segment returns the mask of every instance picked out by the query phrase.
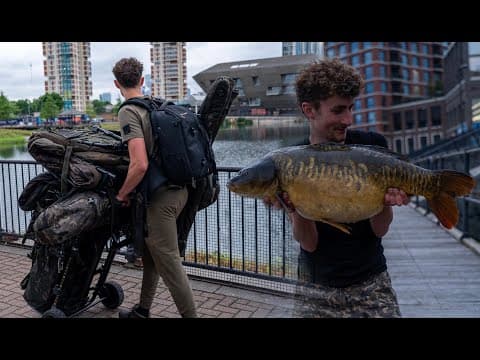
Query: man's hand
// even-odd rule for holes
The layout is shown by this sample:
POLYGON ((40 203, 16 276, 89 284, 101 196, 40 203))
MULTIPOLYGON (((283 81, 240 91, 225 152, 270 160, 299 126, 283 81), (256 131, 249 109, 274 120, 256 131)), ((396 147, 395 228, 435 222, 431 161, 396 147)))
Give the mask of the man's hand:
POLYGON ((127 196, 122 196, 119 194, 118 193, 114 199, 120 203, 122 207, 129 207, 131 202, 130 203, 130 199, 127 194, 127 196))
POLYGON ((397 205, 399 206, 408 204, 410 200, 408 196, 405 192, 397 188, 388 188, 384 198, 384 205, 387 206, 392 206, 397 205))

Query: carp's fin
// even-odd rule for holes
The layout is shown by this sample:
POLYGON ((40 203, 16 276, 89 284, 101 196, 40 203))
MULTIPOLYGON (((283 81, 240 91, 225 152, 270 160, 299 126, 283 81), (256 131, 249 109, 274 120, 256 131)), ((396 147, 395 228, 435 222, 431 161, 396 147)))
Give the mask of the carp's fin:
POLYGON ((427 199, 427 203, 442 225, 449 229, 453 227, 457 224, 459 216, 456 200, 456 196, 461 196, 469 194, 473 189, 475 185, 475 180, 471 177, 463 173, 451 170, 442 170, 436 171, 440 176, 440 191, 436 195, 429 199, 427 199))
POLYGON ((385 154, 386 155, 391 156, 397 159, 408 162, 409 160, 408 156, 405 155, 397 152, 395 152, 384 147, 376 145, 369 145, 353 144, 352 147, 359 148, 363 148, 385 154))
POLYGON ((350 230, 352 230, 348 226, 344 224, 338 223, 332 221, 328 221, 324 219, 320 219, 319 221, 323 222, 349 235, 351 234, 350 230))
POLYGON ((351 234, 351 228, 348 226, 344 224, 339 223, 324 219, 312 219, 308 217, 303 215, 302 212, 297 209, 296 210, 302 217, 315 221, 319 221, 327 224, 349 235, 351 234))

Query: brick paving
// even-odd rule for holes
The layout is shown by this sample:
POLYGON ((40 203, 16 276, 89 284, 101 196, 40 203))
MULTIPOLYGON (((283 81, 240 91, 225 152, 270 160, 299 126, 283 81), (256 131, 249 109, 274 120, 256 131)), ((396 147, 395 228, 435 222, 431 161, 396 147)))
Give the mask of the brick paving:
MULTIPOLYGON (((192 279, 191 283, 199 317, 206 318, 265 318, 292 317, 293 299, 288 296, 271 295, 261 292, 228 286, 220 284, 192 279)), ((0 249, 0 318, 40 318, 41 314, 31 308, 23 298, 23 291, 20 287, 20 282, 30 269, 31 261, 27 256, 28 249, 1 244, 0 249)), ((140 292, 142 271, 137 269, 131 269, 119 264, 112 264, 107 280, 112 280, 119 283, 123 289, 125 297, 124 301, 120 308, 129 308, 138 302, 140 292)), ((176 318, 180 317, 167 288, 160 279, 155 300, 151 309, 151 316, 155 318, 176 318)), ((118 318, 118 309, 114 310, 108 309, 99 303, 78 316, 82 318, 118 318)))

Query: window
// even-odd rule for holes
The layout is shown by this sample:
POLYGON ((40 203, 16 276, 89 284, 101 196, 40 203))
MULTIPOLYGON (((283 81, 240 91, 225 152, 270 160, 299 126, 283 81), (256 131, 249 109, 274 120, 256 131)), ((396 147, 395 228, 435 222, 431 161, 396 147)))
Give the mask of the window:
POLYGON ((385 78, 386 76, 386 66, 382 65, 379 68, 379 76, 385 78))
POLYGON ((282 90, 283 89, 279 86, 270 86, 267 88, 266 95, 269 96, 280 95, 282 90))
POLYGON ((282 85, 283 84, 285 85, 294 84, 296 79, 296 74, 292 73, 288 73, 290 74, 281 74, 282 85))
POLYGON ((408 153, 412 153, 414 150, 414 143, 413 138, 409 138, 407 139, 408 149, 408 153))
POLYGON ((252 76, 252 81, 254 86, 259 86, 260 84, 259 77, 257 76, 252 76))
POLYGON ((441 125, 441 110, 440 106, 433 106, 431 109, 431 122, 432 126, 437 126, 441 125))
POLYGON ((441 136, 439 134, 435 134, 433 140, 434 138, 434 142, 435 144, 437 143, 441 140, 441 136))
POLYGON ((375 123, 376 121, 376 113, 374 112, 368 112, 368 123, 375 123))
POLYGON ((357 66, 360 64, 360 59, 359 55, 354 55, 356 56, 352 56, 351 60, 352 62, 352 66, 356 67, 357 66))
POLYGON ((373 82, 369 82, 367 83, 366 84, 365 89, 365 93, 368 94, 373 93, 374 91, 374 84, 373 82))
POLYGON ((420 142, 421 148, 423 148, 427 146, 427 137, 425 136, 421 136, 420 138, 420 142))
POLYGON ((418 127, 421 128, 427 127, 427 110, 425 109, 418 109, 417 112, 418 123, 418 127))
POLYGON ((400 112, 396 112, 394 113, 393 114, 393 121, 394 131, 397 131, 402 130, 402 123, 401 114, 400 112))
POLYGON ((369 51, 364 53, 364 63, 367 64, 371 63, 373 58, 372 53, 373 52, 369 51))
POLYGON ((385 61, 385 52, 383 51, 378 51, 378 60, 381 61, 385 61))
POLYGON ((373 67, 371 66, 367 66, 365 69, 365 79, 368 80, 372 79, 373 77, 373 67))
POLYGON ((400 139, 396 139, 395 144, 395 148, 396 152, 401 153, 402 153, 402 140, 400 139))
POLYGON ((362 109, 362 100, 360 99, 356 99, 354 102, 354 108, 355 110, 359 110, 362 109))
POLYGON ((409 110, 405 111, 405 117, 406 129, 410 129, 414 128, 414 114, 413 110, 409 110))
POLYGON ((365 100, 367 100, 367 108, 374 108, 375 106, 375 101, 374 97, 369 97, 365 100))
POLYGON ((355 124, 360 125, 358 124, 362 124, 363 120, 363 115, 361 114, 355 114, 355 124))
MULTIPOLYGON (((423 82, 428 83, 429 83, 430 79, 430 74, 426 71, 424 71, 423 74, 423 82)), ((415 69, 414 71, 416 71, 415 69)))

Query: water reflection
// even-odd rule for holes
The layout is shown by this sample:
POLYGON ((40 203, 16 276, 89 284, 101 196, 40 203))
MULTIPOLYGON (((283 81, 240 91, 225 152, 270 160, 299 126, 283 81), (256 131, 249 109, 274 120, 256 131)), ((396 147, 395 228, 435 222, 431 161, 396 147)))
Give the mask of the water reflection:
POLYGON ((26 141, 24 144, 20 144, 10 145, 12 144, 4 145, 0 145, 0 160, 31 160, 32 158, 28 152, 27 151, 27 146, 26 141))
MULTIPOLYGON (((307 137, 308 133, 308 126, 304 123, 300 123, 291 121, 274 120, 270 121, 256 122, 249 126, 224 127, 220 130, 213 145, 213 148, 218 166, 241 167, 248 164, 264 155, 270 151, 278 148, 297 144, 307 137)), ((0 160, 33 160, 27 150, 26 142, 22 145, 18 145, 0 146, 0 160)))

